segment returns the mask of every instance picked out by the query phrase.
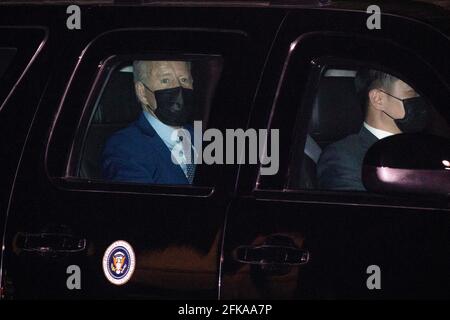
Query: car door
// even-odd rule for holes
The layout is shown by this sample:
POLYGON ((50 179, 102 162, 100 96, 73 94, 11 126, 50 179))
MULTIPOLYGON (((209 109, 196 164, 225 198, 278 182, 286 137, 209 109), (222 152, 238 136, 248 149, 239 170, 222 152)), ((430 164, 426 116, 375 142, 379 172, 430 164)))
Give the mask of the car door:
MULTIPOLYGON (((38 85, 39 81, 29 73, 31 67, 43 69, 43 58, 37 59, 41 52, 41 48, 47 40, 46 29, 37 27, 18 27, 0 26, 0 59, 1 63, 0 68, 0 98, 1 144, 1 154, 0 158, 2 163, 1 173, 2 177, 0 208, 0 227, 3 228, 6 217, 6 210, 10 193, 10 190, 21 149, 41 92, 42 86, 33 91, 32 101, 22 101, 24 86, 38 85), (31 38, 27 44, 27 34, 31 38), (34 63, 36 59, 41 61, 34 63)), ((46 72, 43 72, 43 78, 45 83, 46 72)))
MULTIPOLYGON (((238 195, 230 207, 225 234, 220 294, 223 299, 247 298, 258 299, 349 299, 448 298, 449 289, 450 215, 448 197, 407 195, 383 195, 363 192, 325 191, 303 186, 291 187, 296 172, 306 179, 306 172, 300 169, 311 119, 315 117, 313 107, 317 102, 316 93, 319 89, 319 82, 327 69, 348 69, 352 67, 381 67, 403 76, 425 95, 445 119, 447 128, 450 119, 448 105, 450 100, 448 55, 450 51, 448 37, 422 23, 396 16, 382 15, 382 29, 373 31, 366 28, 367 13, 363 12, 304 10, 292 10, 283 26, 270 57, 252 115, 251 128, 279 129, 279 169, 276 175, 261 175, 259 166, 243 165, 240 169, 238 195), (379 283, 375 289, 371 284, 375 273, 379 283)), ((347 111, 338 111, 326 121, 337 130, 341 127, 334 121, 344 121, 356 115, 347 111)), ((337 89, 330 87, 324 92, 337 89)))
MULTIPOLYGON (((49 84, 34 121, 23 153, 10 207, 5 246, 5 294, 7 298, 108 298, 217 298, 218 264, 224 216, 230 200, 237 172, 237 166, 207 165, 198 167, 194 185, 151 185, 113 182, 77 175, 76 160, 83 151, 83 144, 96 118, 94 111, 109 82, 111 73, 121 62, 139 59, 167 59, 200 61, 206 57, 222 60, 221 71, 213 70, 211 74, 220 76, 209 80, 217 85, 207 98, 211 100, 210 114, 203 114, 204 126, 220 129, 244 127, 248 117, 252 99, 270 46, 285 10, 270 10, 263 12, 254 10, 190 8, 112 7, 81 7, 83 28, 75 32, 70 40, 62 39, 59 45, 66 48, 66 53, 55 62, 55 76, 49 84), (127 283, 120 283, 103 268, 120 269, 123 261, 134 268, 127 283), (118 248, 126 254, 108 261, 108 252, 118 248)), ((58 8, 53 10, 55 15, 66 14, 58 8)))
MULTIPOLYGON (((3 234, 7 218, 7 210, 10 199, 10 193, 17 167, 27 134, 49 75, 50 67, 54 59, 60 52, 56 45, 61 34, 54 34, 50 38, 47 28, 31 20, 18 22, 11 19, 10 10, 1 9, 0 36, 0 160, 1 164, 0 173, 2 178, 0 184, 0 230, 2 246, 4 242, 3 234)), ((2 278, 3 270, 3 260, 0 256, 0 278, 2 278)), ((46 18, 45 14, 42 18, 46 18)))

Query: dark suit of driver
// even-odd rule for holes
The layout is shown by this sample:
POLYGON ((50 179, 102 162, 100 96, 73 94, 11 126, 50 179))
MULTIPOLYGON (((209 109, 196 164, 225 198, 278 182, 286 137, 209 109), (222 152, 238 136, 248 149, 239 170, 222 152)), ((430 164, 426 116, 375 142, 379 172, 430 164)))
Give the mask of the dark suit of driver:
POLYGON ((362 181, 361 174, 362 165, 364 157, 369 148, 378 140, 376 136, 371 133, 368 129, 363 126, 359 133, 351 135, 337 142, 330 145, 323 151, 319 160, 317 169, 319 188, 326 190, 356 190, 365 191, 362 181))

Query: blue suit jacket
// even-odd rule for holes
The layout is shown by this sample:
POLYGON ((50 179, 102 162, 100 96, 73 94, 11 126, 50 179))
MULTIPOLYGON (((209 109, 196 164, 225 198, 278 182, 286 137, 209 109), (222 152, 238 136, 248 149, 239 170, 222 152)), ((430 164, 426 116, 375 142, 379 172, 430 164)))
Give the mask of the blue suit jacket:
MULTIPOLYGON (((102 152, 101 163, 102 176, 107 180, 154 184, 190 184, 179 164, 172 163, 171 152, 150 124, 142 112, 140 117, 129 126, 113 134, 107 141, 102 152)), ((189 130, 192 137, 192 127, 189 130)))
POLYGON ((317 168, 318 181, 320 189, 329 190, 356 190, 365 191, 362 181, 361 172, 364 157, 368 149, 379 139, 363 126, 359 133, 351 135, 326 147, 320 157, 317 168))

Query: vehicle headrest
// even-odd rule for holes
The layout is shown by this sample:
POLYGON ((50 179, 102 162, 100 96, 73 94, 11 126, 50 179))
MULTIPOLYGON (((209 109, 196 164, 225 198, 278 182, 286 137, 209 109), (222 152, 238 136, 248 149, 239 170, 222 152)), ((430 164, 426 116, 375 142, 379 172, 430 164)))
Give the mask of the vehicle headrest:
POLYGON ((138 103, 134 88, 133 73, 124 68, 123 70, 117 70, 113 71, 106 86, 94 115, 94 123, 101 124, 115 124, 130 123, 136 119, 142 111, 140 104, 138 103))
POLYGON ((311 136, 319 145, 323 146, 341 139, 348 135, 359 132, 363 121, 363 113, 356 91, 354 84, 355 71, 349 70, 345 70, 329 69, 325 74, 320 81, 318 90, 314 104, 312 114, 309 132, 311 136))

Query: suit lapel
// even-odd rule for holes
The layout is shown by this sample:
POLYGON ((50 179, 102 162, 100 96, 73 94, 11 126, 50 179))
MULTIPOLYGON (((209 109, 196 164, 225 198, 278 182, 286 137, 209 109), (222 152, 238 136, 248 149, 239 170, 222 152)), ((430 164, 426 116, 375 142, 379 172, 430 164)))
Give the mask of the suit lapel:
POLYGON ((368 150, 374 143, 378 141, 378 138, 370 132, 367 128, 363 126, 360 131, 359 134, 361 140, 363 145, 364 149, 368 150))
POLYGON ((136 123, 142 133, 148 137, 151 145, 157 152, 160 158, 160 163, 167 171, 166 175, 175 177, 177 181, 188 181, 180 165, 173 163, 171 156, 171 150, 166 146, 164 142, 153 128, 145 117, 144 113, 141 114, 136 123))

